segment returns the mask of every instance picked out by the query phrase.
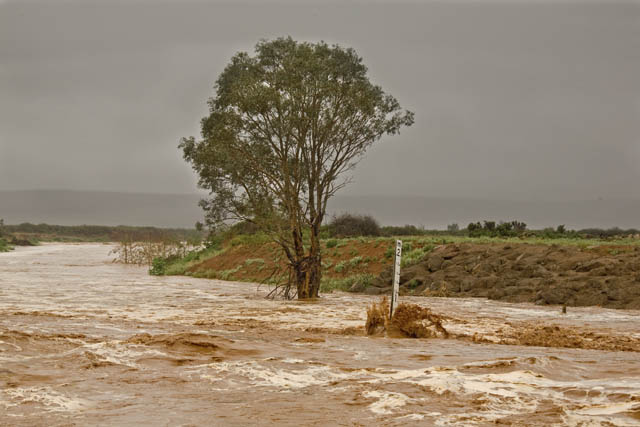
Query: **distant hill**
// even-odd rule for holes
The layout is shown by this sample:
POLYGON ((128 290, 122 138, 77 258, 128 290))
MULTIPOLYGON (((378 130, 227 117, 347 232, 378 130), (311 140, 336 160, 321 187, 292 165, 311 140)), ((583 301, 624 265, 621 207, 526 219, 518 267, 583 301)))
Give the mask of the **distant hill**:
MULTIPOLYGON (((329 214, 349 212, 373 215, 382 225, 396 225, 413 224, 426 227, 443 229, 450 223, 457 222, 462 228, 472 221, 488 219, 493 220, 522 220, 532 228, 540 228, 565 224, 568 228, 607 227, 640 228, 640 200, 606 200, 547 202, 478 200, 396 196, 336 196, 330 201, 329 214)), ((168 227, 192 227, 196 221, 202 221, 203 214, 197 203, 202 196, 194 194, 188 195, 48 190, 28 191, 0 191, 0 216, 8 225, 24 222, 70 225, 90 224, 95 225, 126 225, 168 227)))
POLYGON ((170 227, 193 227, 196 221, 202 221, 202 211, 198 204, 200 196, 192 195, 103 192, 52 190, 36 190, 32 191, 0 191, 0 216, 8 224, 15 224, 24 222, 66 225, 120 225, 170 227))

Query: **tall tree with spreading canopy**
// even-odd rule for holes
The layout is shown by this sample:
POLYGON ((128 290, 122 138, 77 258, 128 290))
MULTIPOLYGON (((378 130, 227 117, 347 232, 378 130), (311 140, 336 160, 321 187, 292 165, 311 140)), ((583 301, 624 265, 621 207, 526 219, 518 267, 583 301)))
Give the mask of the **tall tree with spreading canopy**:
POLYGON ((347 174, 371 145, 385 135, 397 134, 402 126, 410 126, 413 122, 413 113, 402 110, 397 100, 369 81, 365 64, 353 49, 321 43, 296 42, 289 37, 257 43, 255 57, 243 52, 236 54, 215 83, 215 97, 209 99, 210 114, 201 121, 201 141, 191 137, 182 139, 180 144, 184 157, 199 175, 199 186, 210 191, 210 198, 201 201, 208 227, 214 228, 236 221, 250 221, 272 236, 284 252, 289 266, 288 284, 296 289, 299 299, 318 297, 321 277, 321 259, 319 233, 329 198, 350 181, 347 174))

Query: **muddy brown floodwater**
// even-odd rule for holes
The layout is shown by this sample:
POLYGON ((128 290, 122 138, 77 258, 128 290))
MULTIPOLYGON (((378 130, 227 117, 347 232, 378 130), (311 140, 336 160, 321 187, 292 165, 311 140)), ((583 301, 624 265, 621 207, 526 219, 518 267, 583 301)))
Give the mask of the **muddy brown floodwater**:
POLYGON ((541 307, 476 299, 402 298, 444 316, 450 339, 398 339, 364 336, 366 307, 379 298, 341 293, 328 295, 313 303, 264 300, 266 289, 255 285, 180 277, 152 277, 142 268, 112 264, 108 255, 111 246, 98 244, 68 245, 51 244, 0 254, 0 425, 17 426, 120 425, 186 426, 195 425, 514 425, 640 425, 640 312, 595 308, 569 308, 567 315, 560 314, 560 307, 541 307))

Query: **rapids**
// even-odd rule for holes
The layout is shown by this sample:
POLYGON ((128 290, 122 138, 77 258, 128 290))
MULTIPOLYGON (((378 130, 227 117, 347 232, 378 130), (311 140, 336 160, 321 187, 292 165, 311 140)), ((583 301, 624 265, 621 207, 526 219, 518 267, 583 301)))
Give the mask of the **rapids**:
POLYGON ((144 268, 114 264, 109 257, 110 244, 47 244, 0 254, 0 425, 23 426, 113 425, 348 425, 537 425, 640 425, 640 312, 596 308, 570 308, 565 316, 556 308, 473 299, 401 297, 401 301, 423 305, 443 316, 451 338, 422 340, 368 337, 363 334, 367 306, 379 298, 345 293, 328 294, 316 302, 265 301, 266 286, 182 277, 153 277, 144 268))

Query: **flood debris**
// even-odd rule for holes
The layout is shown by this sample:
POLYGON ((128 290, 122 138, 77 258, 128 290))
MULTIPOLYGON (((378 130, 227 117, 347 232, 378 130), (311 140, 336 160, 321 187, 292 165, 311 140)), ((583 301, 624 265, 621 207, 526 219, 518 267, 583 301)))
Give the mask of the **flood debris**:
POLYGON ((423 338, 448 338, 449 334, 442 324, 443 319, 440 315, 433 313, 430 309, 414 304, 409 304, 403 303, 399 304, 394 313, 393 317, 389 321, 389 303, 386 295, 380 302, 372 304, 367 310, 367 319, 365 327, 367 335, 386 335, 394 337, 423 338))
POLYGON ((385 295, 380 302, 376 303, 374 302, 367 310, 367 318, 365 328, 367 335, 378 335, 383 334, 387 329, 390 308, 388 299, 385 295))
POLYGON ((449 334, 442 324, 442 317, 434 313, 429 309, 415 304, 406 304, 402 303, 396 309, 390 323, 389 334, 395 336, 404 336, 412 338, 447 338, 449 334))

